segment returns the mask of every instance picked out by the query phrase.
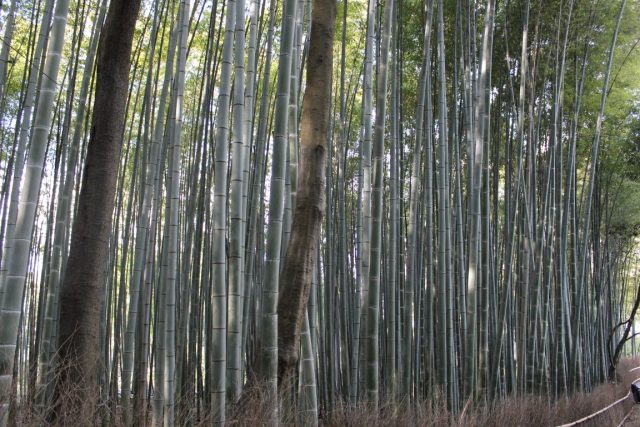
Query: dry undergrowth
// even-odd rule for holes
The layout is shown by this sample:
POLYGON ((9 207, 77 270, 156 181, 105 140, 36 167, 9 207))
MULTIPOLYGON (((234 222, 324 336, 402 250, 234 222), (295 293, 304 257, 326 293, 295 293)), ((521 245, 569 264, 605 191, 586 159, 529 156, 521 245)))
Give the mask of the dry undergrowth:
MULTIPOLYGON (((320 412, 320 426, 341 427, 408 427, 412 426, 493 427, 531 427, 554 426, 573 421, 602 409, 628 393, 630 383, 640 378, 640 370, 629 372, 631 368, 640 366, 640 359, 623 359, 618 366, 618 382, 598 385, 591 393, 579 393, 551 402, 547 397, 539 396, 514 397, 498 401, 490 405, 467 408, 460 414, 451 414, 442 400, 406 405, 381 404, 377 410, 363 404, 355 408, 347 405, 337 405, 337 409, 329 413, 320 412)), ((265 390, 255 386, 239 407, 228 416, 226 425, 255 427, 266 425, 272 414, 265 390)), ((76 413, 71 416, 77 426, 99 425, 123 426, 121 408, 104 403, 90 411, 84 407, 82 413, 76 413)), ((31 404, 22 403, 15 406, 12 418, 15 426, 61 425, 48 421, 43 414, 43 409, 31 404)), ((178 425, 206 426, 212 424, 210 417, 195 411, 188 401, 176 404, 178 425)), ((616 426, 633 405, 633 399, 629 398, 590 423, 581 424, 581 426, 616 426)), ((279 411, 280 425, 306 425, 300 412, 292 409, 279 411)), ((150 426, 151 416, 149 412, 147 419, 150 426)))
MULTIPOLYGON (((589 393, 577 393, 554 402, 543 396, 513 397, 497 401, 490 405, 465 410, 462 415, 455 416, 448 412, 443 402, 425 403, 390 411, 390 405, 383 405, 378 412, 366 407, 352 408, 344 408, 329 415, 322 424, 328 426, 362 427, 411 426, 494 427, 538 427, 555 426, 574 421, 593 413, 609 405, 629 392, 630 383, 640 378, 640 370, 629 372, 631 368, 640 366, 640 359, 623 359, 618 366, 618 383, 605 383, 596 387, 589 393)), ((627 400, 589 422, 585 422, 580 426, 617 426, 634 404, 630 396, 627 400)))

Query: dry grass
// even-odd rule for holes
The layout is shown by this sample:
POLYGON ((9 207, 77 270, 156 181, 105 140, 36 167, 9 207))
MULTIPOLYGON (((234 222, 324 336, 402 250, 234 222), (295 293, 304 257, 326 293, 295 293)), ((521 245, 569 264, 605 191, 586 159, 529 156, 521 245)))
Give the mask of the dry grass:
MULTIPOLYGON (((355 407, 340 404, 332 413, 320 413, 320 425, 332 427, 446 427, 532 427, 555 426, 574 421, 600 410, 628 393, 630 384, 640 377, 640 371, 628 372, 631 368, 640 366, 640 359, 625 359, 620 362, 618 370, 619 376, 617 383, 607 383, 599 385, 591 393, 577 393, 554 402, 543 396, 534 396, 514 397, 500 400, 490 405, 467 408, 462 415, 455 415, 446 410, 446 404, 440 399, 419 404, 401 405, 381 404, 377 410, 365 404, 355 407)), ((263 425, 268 418, 268 406, 257 397, 230 421, 232 425, 252 427, 263 425)), ((634 405, 632 397, 603 414, 580 426, 616 426, 634 405)), ((305 425, 297 420, 297 413, 293 410, 281 415, 281 425, 305 425)))
POLYGON ((81 385, 68 383, 61 387, 59 383, 61 373, 70 366, 68 362, 57 368, 48 384, 39 389, 39 393, 44 393, 46 388, 52 394, 55 388, 61 395, 56 401, 56 408, 45 405, 46 400, 42 394, 32 394, 22 397, 20 401, 15 401, 15 396, 11 398, 9 425, 24 427, 49 426, 53 427, 74 426, 91 426, 105 424, 116 427, 124 426, 118 406, 112 404, 106 396, 99 396, 97 391, 81 385))
MULTIPOLYGON (((531 427, 554 426, 573 421, 600 410, 628 393, 630 383, 640 378, 640 370, 629 373, 629 369, 640 366, 640 359, 622 359, 618 369, 619 377, 617 383, 600 384, 590 393, 580 393, 552 402, 546 397, 536 396, 515 397, 497 401, 490 405, 466 408, 463 413, 454 415, 448 411, 442 399, 410 404, 381 404, 377 410, 365 404, 359 406, 339 405, 331 412, 320 413, 319 425, 333 427, 409 427, 413 426, 492 427, 531 427)), ((226 425, 254 427, 266 425, 273 415, 266 390, 257 386, 248 394, 239 407, 228 416, 226 425)), ((116 426, 123 426, 120 409, 103 401, 97 408, 82 408, 83 413, 66 414, 79 426, 105 424, 116 426)), ((15 413, 14 426, 36 426, 53 425, 44 418, 42 409, 25 403, 17 405, 18 409, 15 413)), ((631 397, 611 410, 582 426, 616 426, 634 405, 631 397)), ((211 426, 211 418, 198 413, 186 402, 176 405, 178 425, 211 426)), ((306 425, 300 413, 295 408, 280 411, 279 416, 281 425, 293 426, 306 425)))
MULTIPOLYGON (((630 383, 640 377, 640 371, 628 372, 631 368, 640 366, 640 359, 626 359, 620 362, 618 370, 619 376, 618 383, 608 383, 599 385, 591 393, 577 393, 554 402, 542 396, 513 397, 497 401, 490 405, 469 408, 461 415, 455 416, 447 411, 445 404, 441 401, 418 404, 393 410, 390 405, 382 405, 377 412, 370 407, 342 408, 328 415, 321 423, 327 426, 369 427, 432 426, 477 427, 532 427, 555 426, 574 421, 600 410, 628 393, 630 383)), ((580 426, 616 426, 634 404, 631 397, 603 414, 580 426)))
MULTIPOLYGON (((531 427, 554 426, 575 421, 593 413, 609 405, 629 392, 630 383, 636 380, 640 375, 639 371, 629 372, 629 369, 640 366, 640 359, 624 359, 619 365, 618 371, 619 377, 617 383, 605 383, 598 386, 589 393, 577 393, 550 403, 547 398, 538 396, 530 396, 519 398, 510 398, 496 402, 490 409, 486 408, 475 410, 475 417, 468 417, 456 424, 461 427, 490 426, 524 426, 531 427)), ((586 426, 615 426, 621 421, 634 404, 633 399, 629 398, 601 415, 581 425, 586 426)))

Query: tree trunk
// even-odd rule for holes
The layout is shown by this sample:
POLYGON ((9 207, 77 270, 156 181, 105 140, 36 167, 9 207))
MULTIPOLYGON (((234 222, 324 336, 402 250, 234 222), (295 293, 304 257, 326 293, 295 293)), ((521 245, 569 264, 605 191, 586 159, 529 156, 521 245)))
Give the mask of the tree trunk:
POLYGON ((56 418, 64 424, 65 419, 76 415, 85 406, 90 408, 97 393, 97 376, 100 345, 98 339, 102 301, 104 275, 109 257, 108 253, 117 176, 125 116, 125 108, 127 97, 132 39, 141 0, 112 0, 99 45, 96 91, 91 133, 83 179, 73 231, 67 268, 61 291, 60 315, 59 355, 64 367, 61 371, 59 381, 56 387, 56 418), (72 393, 68 401, 66 393, 72 393))
POLYGON ((288 378, 295 368, 298 357, 301 330, 304 318, 304 310, 309 296, 317 243, 325 207, 325 177, 330 111, 333 52, 333 41, 335 28, 336 0, 315 0, 313 4, 311 34, 307 67, 307 84, 302 107, 300 162, 296 203, 290 240, 281 275, 281 287, 277 310, 278 316, 278 371, 279 387, 286 387, 288 378))

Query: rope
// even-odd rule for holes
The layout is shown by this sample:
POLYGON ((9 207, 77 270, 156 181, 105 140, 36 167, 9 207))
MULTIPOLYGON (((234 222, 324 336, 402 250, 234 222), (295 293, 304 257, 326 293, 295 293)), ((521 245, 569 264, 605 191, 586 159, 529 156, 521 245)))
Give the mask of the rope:
MULTIPOLYGON (((627 391, 629 392, 623 397, 619 399, 607 406, 597 411, 580 419, 567 424, 563 424, 557 427, 570 427, 578 425, 590 420, 607 411, 624 401, 631 396, 631 391, 627 391)), ((632 384, 640 381, 640 378, 635 379, 637 380, 632 381, 632 384)), ((634 368, 628 372, 630 372, 638 368, 634 368)), ((623 421, 626 420, 627 416, 623 421)))
POLYGON ((599 415, 607 411, 613 407, 627 399, 631 394, 629 391, 625 396, 621 398, 604 408, 598 411, 580 419, 570 423, 561 425, 558 427, 568 427, 575 426, 594 418, 599 415))

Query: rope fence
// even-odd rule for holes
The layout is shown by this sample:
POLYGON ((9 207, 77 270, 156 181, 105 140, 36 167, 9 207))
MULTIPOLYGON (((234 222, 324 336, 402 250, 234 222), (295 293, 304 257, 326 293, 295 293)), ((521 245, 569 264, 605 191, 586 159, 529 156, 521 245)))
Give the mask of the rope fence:
MULTIPOLYGON (((579 425, 593 419, 606 412, 625 401, 627 399, 633 394, 629 390, 626 395, 620 398, 609 405, 593 413, 575 421, 565 424, 561 425, 557 427, 570 427, 579 425)), ((631 409, 625 416, 621 422, 617 427, 621 427, 631 414, 635 406, 635 404, 631 409)), ((628 371, 631 372, 640 369, 640 367, 636 367, 628 371)), ((639 381, 640 381, 640 377, 630 383, 634 384, 639 381)))

